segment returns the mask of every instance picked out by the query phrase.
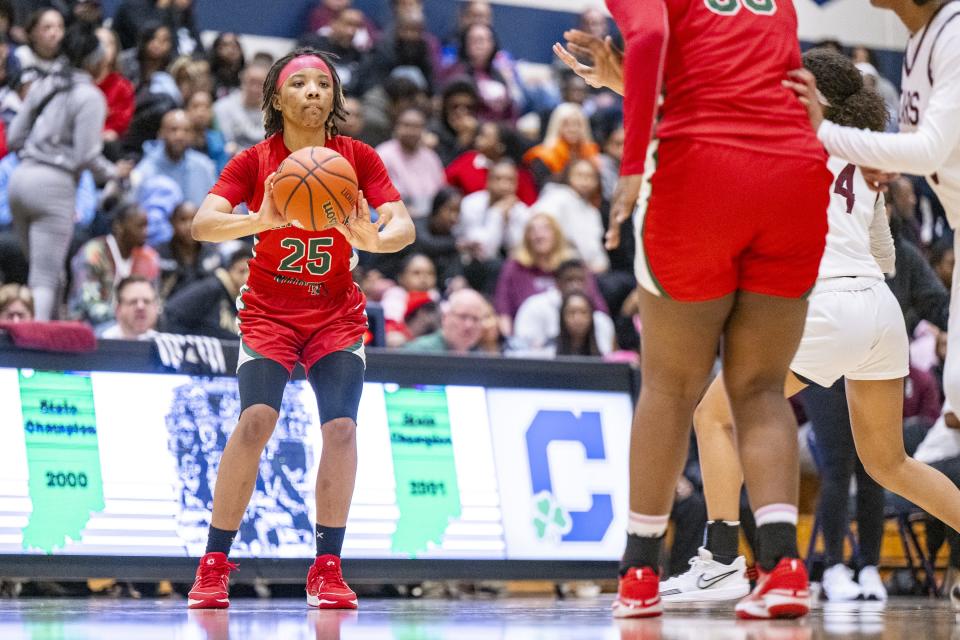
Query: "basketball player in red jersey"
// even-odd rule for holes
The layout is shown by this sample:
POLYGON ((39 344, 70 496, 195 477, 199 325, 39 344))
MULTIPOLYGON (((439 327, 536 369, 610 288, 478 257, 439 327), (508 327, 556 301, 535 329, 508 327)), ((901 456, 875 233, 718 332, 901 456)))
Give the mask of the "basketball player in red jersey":
POLYGON ((357 596, 343 581, 339 559, 357 470, 356 421, 365 368, 362 337, 366 328, 365 298, 351 278, 353 248, 371 252, 396 252, 414 240, 414 226, 379 157, 369 145, 338 134, 337 126, 345 114, 339 77, 325 53, 301 48, 276 62, 265 79, 263 109, 267 139, 232 158, 202 205, 193 223, 193 236, 199 240, 217 242, 255 235, 255 256, 250 263, 250 275, 238 299, 241 341, 238 371, 241 407, 240 419, 224 450, 218 470, 206 553, 201 559, 187 605, 191 608, 224 608, 229 606, 228 575, 237 566, 226 559, 255 486, 261 454, 275 427, 285 386, 297 362, 302 363, 316 395, 322 426, 323 445, 316 484, 317 557, 307 576, 307 604, 323 608, 357 608, 357 596), (325 146, 343 155, 355 169, 360 189, 357 206, 347 224, 316 233, 289 226, 273 205, 272 182, 277 165, 293 151, 310 146, 325 146), (238 204, 247 203, 250 215, 232 214, 238 204), (371 222, 368 202, 378 210, 378 225, 371 222))
POLYGON ((641 286, 642 384, 632 431, 630 461, 631 477, 628 534, 614 616, 627 617, 659 616, 659 557, 676 484, 685 460, 693 411, 707 383, 722 339, 723 374, 735 421, 744 474, 758 526, 758 563, 762 573, 756 589, 736 606, 738 616, 746 618, 794 617, 808 613, 808 577, 798 557, 796 535, 798 483, 796 424, 783 393, 785 376, 802 334, 807 303, 804 297, 814 284, 825 242, 830 176, 823 149, 783 80, 801 65, 795 9, 789 0, 606 0, 626 41, 623 58, 607 43, 568 31, 568 42, 587 48, 597 60, 592 68, 580 65, 558 44, 555 52, 590 82, 623 90, 626 144, 612 215, 623 221, 637 202, 637 277, 641 286), (654 144, 649 143, 662 88, 664 93, 654 144))

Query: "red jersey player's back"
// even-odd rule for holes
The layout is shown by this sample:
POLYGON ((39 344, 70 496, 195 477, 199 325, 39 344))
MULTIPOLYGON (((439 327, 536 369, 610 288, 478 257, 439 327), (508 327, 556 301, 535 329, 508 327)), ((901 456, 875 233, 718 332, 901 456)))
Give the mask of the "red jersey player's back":
MULTIPOLYGON (((341 290, 352 284, 351 267, 352 247, 339 231, 332 229, 316 232, 289 226, 263 232, 256 238, 255 255, 250 264, 249 287, 260 292, 275 292, 288 297, 320 294, 325 287, 328 293, 341 290)), ((282 135, 277 134, 240 153, 228 163, 211 192, 227 199, 234 207, 244 201, 252 211, 259 210, 264 194, 264 181, 290 153, 284 143, 282 135)), ((386 202, 398 201, 401 197, 390 181, 382 162, 370 146, 346 136, 333 136, 323 145, 343 155, 356 171, 359 185, 370 205, 375 208, 386 202)))
POLYGON ((643 74, 654 78, 627 77, 627 103, 631 102, 631 85, 642 87, 634 112, 652 110, 656 94, 656 77, 662 74, 664 99, 656 132, 657 139, 691 138, 781 155, 823 158, 823 153, 803 108, 791 91, 782 85, 789 71, 801 67, 796 13, 791 0, 652 0, 645 2, 630 0, 607 0, 608 6, 627 37, 642 39, 652 31, 659 30, 658 51, 644 51, 656 59, 642 62, 643 74))

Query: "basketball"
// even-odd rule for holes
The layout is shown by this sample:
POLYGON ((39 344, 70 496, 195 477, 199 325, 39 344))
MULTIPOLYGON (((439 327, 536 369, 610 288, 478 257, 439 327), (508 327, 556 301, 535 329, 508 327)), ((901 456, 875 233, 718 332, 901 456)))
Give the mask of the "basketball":
POLYGON ((344 223, 355 207, 358 191, 357 177, 354 169, 342 155, 328 148, 315 146, 301 149, 290 154, 279 166, 274 179, 273 200, 278 210, 292 225, 306 230, 317 231, 326 229, 338 222, 344 223))

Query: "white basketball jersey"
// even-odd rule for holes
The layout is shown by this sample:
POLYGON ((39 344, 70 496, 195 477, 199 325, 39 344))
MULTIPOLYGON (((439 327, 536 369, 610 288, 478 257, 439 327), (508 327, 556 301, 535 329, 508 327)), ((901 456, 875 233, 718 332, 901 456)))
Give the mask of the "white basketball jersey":
POLYGON ((871 252, 870 227, 875 215, 886 215, 882 197, 870 190, 859 169, 851 163, 831 156, 828 161, 828 167, 834 176, 828 213, 828 231, 825 249, 818 275, 819 280, 843 277, 870 277, 882 280, 884 276, 871 252))
MULTIPOLYGON (((960 83, 960 1, 955 0, 943 6, 926 27, 915 33, 909 38, 905 52, 902 74, 899 124, 901 132, 913 132, 926 120, 928 113, 934 113, 936 117, 951 108, 955 109, 957 104, 931 104, 934 88, 938 89, 938 101, 953 102, 960 93, 960 87, 951 87, 949 92, 944 92, 945 87, 937 83, 960 83)), ((960 140, 955 140, 949 154, 935 171, 925 176, 927 180, 945 208, 949 221, 954 228, 960 227, 960 140)))

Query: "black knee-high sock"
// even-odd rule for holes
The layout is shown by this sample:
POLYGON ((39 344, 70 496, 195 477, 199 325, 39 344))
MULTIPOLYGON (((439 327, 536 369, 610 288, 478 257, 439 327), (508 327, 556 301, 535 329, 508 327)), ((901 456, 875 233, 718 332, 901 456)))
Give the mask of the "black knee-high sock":
POLYGON ((238 530, 225 530, 217 528, 211 525, 208 532, 208 539, 205 553, 218 552, 228 555, 238 530))

